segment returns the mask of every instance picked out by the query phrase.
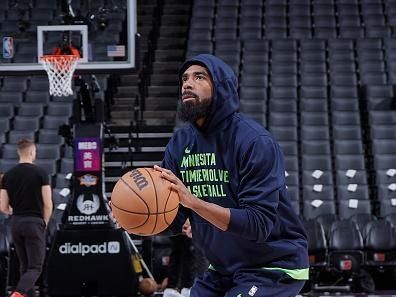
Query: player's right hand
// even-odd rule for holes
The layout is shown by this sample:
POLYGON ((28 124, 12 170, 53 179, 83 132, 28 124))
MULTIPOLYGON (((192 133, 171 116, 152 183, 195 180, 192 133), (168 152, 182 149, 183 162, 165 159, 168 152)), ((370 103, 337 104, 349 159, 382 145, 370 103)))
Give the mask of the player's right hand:
POLYGON ((165 179, 169 181, 171 185, 171 189, 177 192, 180 200, 180 204, 184 206, 184 207, 191 208, 194 202, 197 198, 192 194, 190 192, 180 179, 171 171, 169 170, 156 165, 154 165, 154 169, 160 172, 160 176, 165 179))

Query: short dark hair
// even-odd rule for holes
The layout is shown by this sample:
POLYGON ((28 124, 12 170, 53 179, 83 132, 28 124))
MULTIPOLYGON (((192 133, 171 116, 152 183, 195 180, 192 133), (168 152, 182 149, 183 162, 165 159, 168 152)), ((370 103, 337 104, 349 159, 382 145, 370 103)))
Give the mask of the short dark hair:
POLYGON ((32 139, 23 138, 18 141, 17 146, 18 151, 23 151, 28 148, 34 145, 34 141, 30 140, 32 139))

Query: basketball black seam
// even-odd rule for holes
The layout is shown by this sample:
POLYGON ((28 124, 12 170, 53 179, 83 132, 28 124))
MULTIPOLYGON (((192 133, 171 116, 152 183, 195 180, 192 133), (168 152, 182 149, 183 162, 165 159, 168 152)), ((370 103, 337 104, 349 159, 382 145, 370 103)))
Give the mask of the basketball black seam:
MULTIPOLYGON (((149 175, 152 182, 153 187, 154 187, 156 206, 156 213, 158 214, 158 199, 156 186, 152 176, 150 172, 145 168, 144 169, 149 175)), ((155 222, 152 232, 153 234, 157 226, 158 220, 158 216, 157 214, 155 217, 155 222)))
MULTIPOLYGON (((144 213, 132 212, 119 207, 113 203, 112 202, 112 207, 114 207, 121 211, 132 214, 145 215, 147 215, 148 218, 147 219, 143 224, 133 227, 122 227, 127 231, 136 229, 143 226, 147 221, 150 217, 150 215, 154 215, 158 216, 158 215, 163 213, 149 213, 148 214, 144 213)), ((164 214, 166 213, 170 213, 177 209, 178 209, 179 206, 176 206, 176 207, 168 211, 164 212, 164 214)))
POLYGON ((174 208, 164 212, 151 213, 147 213, 135 212, 125 209, 122 208, 113 203, 112 202, 112 207, 114 206, 119 210, 129 213, 133 214, 146 215, 155 215, 171 213, 172 212, 178 208, 178 206, 177 206, 174 208))
POLYGON ((131 190, 136 194, 145 205, 148 210, 150 210, 150 209, 147 203, 133 188, 121 177, 121 181, 131 190))
MULTIPOLYGON (((131 229, 135 229, 145 225, 147 222, 150 216, 148 215, 145 221, 140 225, 134 227, 131 229)), ((114 206, 120 210, 123 211, 130 213, 130 212, 127 211, 118 207, 112 203, 112 207, 114 207, 114 206)), ((132 228, 127 228, 128 230, 132 228)), ((143 215, 145 215, 144 212, 143 215)))
MULTIPOLYGON (((150 209, 147 203, 146 202, 134 189, 121 177, 121 181, 132 191, 136 194, 139 199, 145 204, 148 211, 150 211, 150 209)), ((146 221, 145 219, 144 224, 149 220, 149 216, 147 216, 146 221)))
MULTIPOLYGON (((165 210, 167 209, 167 205, 170 198, 170 197, 172 190, 170 189, 168 196, 165 203, 165 210)), ((166 213, 164 211, 163 216, 164 214, 164 220, 165 222, 169 227, 170 223, 169 224, 166 217, 166 213)))

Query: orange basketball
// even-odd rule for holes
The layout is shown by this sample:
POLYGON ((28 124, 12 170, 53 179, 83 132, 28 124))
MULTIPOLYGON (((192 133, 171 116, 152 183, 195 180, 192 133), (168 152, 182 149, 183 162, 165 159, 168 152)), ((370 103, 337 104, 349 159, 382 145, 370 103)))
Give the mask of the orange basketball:
POLYGON ((145 236, 153 235, 161 232, 167 228, 173 221, 178 211, 179 203, 179 198, 178 194, 170 189, 170 183, 166 180, 160 177, 160 173, 152 168, 138 168, 130 171, 123 175, 117 182, 113 189, 111 197, 112 212, 119 225, 129 233, 145 236))

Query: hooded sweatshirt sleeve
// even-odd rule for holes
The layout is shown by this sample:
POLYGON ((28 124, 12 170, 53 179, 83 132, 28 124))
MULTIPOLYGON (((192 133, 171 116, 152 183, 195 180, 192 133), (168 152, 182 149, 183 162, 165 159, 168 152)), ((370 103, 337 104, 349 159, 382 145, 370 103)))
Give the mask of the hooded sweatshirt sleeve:
POLYGON ((241 152, 240 165, 240 182, 238 190, 238 195, 239 209, 232 208, 230 222, 228 231, 250 240, 262 243, 267 239, 274 225, 277 215, 280 191, 284 184, 284 164, 280 149, 269 136, 260 136, 255 139, 241 152))

